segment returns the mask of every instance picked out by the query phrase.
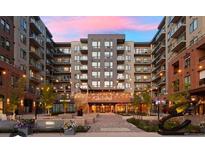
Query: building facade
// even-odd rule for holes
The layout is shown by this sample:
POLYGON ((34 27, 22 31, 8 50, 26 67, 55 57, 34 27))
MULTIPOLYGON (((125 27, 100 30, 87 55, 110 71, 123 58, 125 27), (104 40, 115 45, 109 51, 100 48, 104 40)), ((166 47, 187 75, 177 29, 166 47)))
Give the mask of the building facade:
POLYGON ((14 19, 13 17, 9 17, 1 16, 0 19, 0 114, 5 113, 10 111, 8 109, 10 102, 11 89, 14 88, 19 77, 23 76, 23 72, 18 69, 14 64, 14 19))

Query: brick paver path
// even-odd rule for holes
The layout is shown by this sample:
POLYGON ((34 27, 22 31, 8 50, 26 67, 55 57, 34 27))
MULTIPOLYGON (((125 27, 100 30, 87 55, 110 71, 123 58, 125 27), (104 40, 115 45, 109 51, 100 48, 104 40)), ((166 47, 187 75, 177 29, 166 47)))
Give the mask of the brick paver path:
POLYGON ((109 114, 101 114, 96 118, 96 122, 95 123, 90 125, 91 127, 89 131, 90 132, 131 132, 129 131, 136 132, 141 132, 143 131, 139 129, 135 126, 129 123, 124 119, 122 119, 122 116, 115 114, 111 113, 109 114))

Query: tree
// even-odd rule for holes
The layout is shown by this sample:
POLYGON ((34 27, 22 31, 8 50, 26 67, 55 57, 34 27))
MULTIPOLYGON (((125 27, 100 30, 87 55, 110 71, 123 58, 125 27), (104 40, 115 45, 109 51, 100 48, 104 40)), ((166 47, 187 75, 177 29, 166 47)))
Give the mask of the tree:
POLYGON ((146 104, 148 108, 148 114, 150 114, 151 104, 151 98, 150 94, 148 90, 147 90, 143 92, 142 93, 142 100, 143 104, 146 104))
POLYGON ((133 106, 134 104, 135 111, 135 113, 137 109, 138 111, 138 108, 141 102, 141 97, 137 94, 134 92, 134 101, 133 106))
POLYGON ((56 99, 56 94, 53 89, 53 86, 48 84, 44 84, 41 89, 41 93, 40 98, 41 103, 43 104, 46 109, 48 114, 50 114, 50 109, 52 108, 53 104, 56 99))
POLYGON ((68 106, 66 105, 68 105, 66 100, 67 98, 67 97, 64 93, 64 96, 63 94, 61 98, 62 100, 64 111, 65 114, 68 106))
POLYGON ((20 77, 22 78, 19 78, 17 82, 14 86, 14 87, 11 88, 10 102, 9 109, 13 114, 13 119, 15 119, 16 115, 15 116, 15 111, 17 110, 19 103, 23 98, 24 96, 24 92, 26 85, 26 78, 24 77, 20 77))
MULTIPOLYGON (((171 94, 168 98, 173 104, 174 105, 181 104, 179 103, 184 103, 189 101, 190 94, 189 91, 190 85, 189 83, 185 83, 184 86, 184 91, 176 93, 171 94)), ((173 84, 173 88, 177 87, 175 86, 177 85, 173 84)), ((180 110, 184 109, 183 108, 183 107, 181 108, 177 108, 180 110)))

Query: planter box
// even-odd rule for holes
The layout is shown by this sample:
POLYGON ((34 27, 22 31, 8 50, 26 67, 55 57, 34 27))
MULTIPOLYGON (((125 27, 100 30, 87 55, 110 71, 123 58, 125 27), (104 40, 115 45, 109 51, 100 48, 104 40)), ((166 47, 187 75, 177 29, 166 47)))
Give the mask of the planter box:
POLYGON ((75 135, 75 129, 64 129, 64 134, 67 135, 75 135))

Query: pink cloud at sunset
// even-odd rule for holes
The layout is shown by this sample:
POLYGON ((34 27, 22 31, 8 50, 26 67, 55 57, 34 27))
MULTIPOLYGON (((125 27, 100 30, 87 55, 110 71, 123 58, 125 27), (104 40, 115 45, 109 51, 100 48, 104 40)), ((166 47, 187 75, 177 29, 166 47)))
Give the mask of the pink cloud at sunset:
POLYGON ((46 25, 53 35, 54 40, 61 41, 70 41, 77 40, 81 37, 86 37, 88 33, 89 34, 98 33, 123 33, 123 31, 132 31, 139 32, 156 30, 157 26, 158 26, 158 22, 152 23, 148 23, 144 22, 142 18, 132 17, 110 16, 99 16, 101 17, 93 16, 89 16, 87 17, 42 17, 42 19, 45 23, 46 25))

